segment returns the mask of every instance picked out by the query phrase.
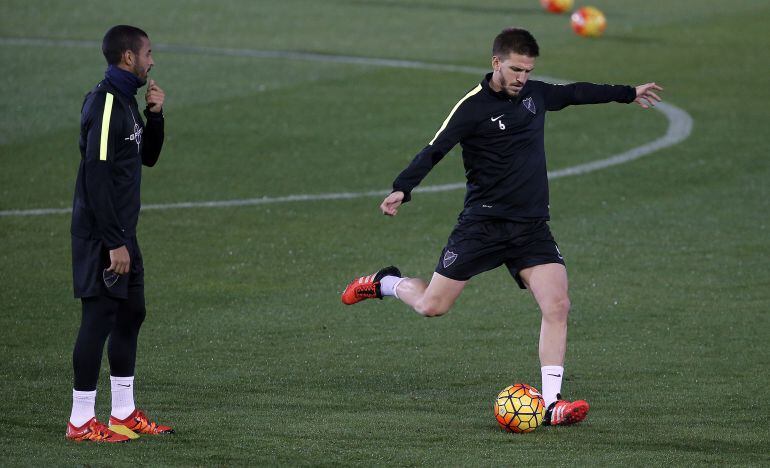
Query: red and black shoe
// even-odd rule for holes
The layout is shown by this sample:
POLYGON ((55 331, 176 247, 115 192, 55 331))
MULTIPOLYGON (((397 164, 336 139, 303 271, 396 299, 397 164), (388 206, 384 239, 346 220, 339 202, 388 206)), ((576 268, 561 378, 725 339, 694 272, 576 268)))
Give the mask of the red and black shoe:
POLYGON ((124 419, 119 419, 111 415, 109 421, 111 427, 116 427, 123 426, 129 430, 137 434, 171 434, 175 432, 171 427, 159 424, 153 421, 150 421, 144 413, 140 409, 136 408, 129 416, 124 419))
POLYGON ((94 417, 79 427, 75 427, 72 423, 68 422, 66 433, 66 439, 79 442, 87 441, 113 443, 128 442, 130 439, 124 435, 114 432, 94 417))
POLYGON ((386 276, 395 276, 402 277, 400 270, 394 266, 390 266, 379 270, 376 273, 358 278, 349 283, 341 296, 342 302, 347 305, 351 305, 366 299, 373 299, 377 298, 382 299, 382 295, 380 289, 380 280, 386 276))
POLYGON ((557 401, 553 402, 548 408, 545 415, 544 420, 544 425, 570 425, 578 423, 584 420, 587 416, 590 406, 585 400, 579 400, 572 402, 561 399, 561 395, 557 393, 557 401))

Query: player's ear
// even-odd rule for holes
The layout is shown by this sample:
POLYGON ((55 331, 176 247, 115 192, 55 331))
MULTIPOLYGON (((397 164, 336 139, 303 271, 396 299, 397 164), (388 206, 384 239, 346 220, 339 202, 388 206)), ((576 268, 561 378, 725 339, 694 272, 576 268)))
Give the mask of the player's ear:
POLYGON ((123 62, 127 65, 132 66, 135 59, 133 52, 129 49, 128 49, 124 51, 123 50, 122 58, 123 62))
POLYGON ((500 68, 500 61, 498 57, 496 56, 492 56, 492 65, 493 71, 498 72, 499 72, 500 68))

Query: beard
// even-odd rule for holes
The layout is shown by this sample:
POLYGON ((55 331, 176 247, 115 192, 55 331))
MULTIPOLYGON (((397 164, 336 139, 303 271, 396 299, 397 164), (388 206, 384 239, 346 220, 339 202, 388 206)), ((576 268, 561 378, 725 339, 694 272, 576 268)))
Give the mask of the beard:
POLYGON ((147 77, 149 70, 150 69, 143 69, 136 67, 132 70, 133 73, 136 77, 140 87, 145 85, 147 81, 147 77))
POLYGON ((518 82, 510 82, 506 81, 502 75, 500 78, 500 85, 505 92, 507 94, 512 97, 518 96, 520 90, 513 90, 509 87, 514 84, 521 89, 521 85, 518 85, 518 82))
POLYGON ((511 97, 515 97, 516 95, 517 94, 512 94, 510 88, 509 90, 509 85, 510 83, 506 80, 502 74, 500 74, 499 77, 496 82, 497 85, 501 90, 503 92, 507 95, 511 97))

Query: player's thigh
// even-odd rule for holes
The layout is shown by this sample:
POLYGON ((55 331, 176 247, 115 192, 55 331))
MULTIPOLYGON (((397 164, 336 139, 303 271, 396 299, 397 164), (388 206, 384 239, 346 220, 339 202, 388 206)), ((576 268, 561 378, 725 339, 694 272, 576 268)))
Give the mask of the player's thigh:
POLYGON ((545 313, 547 309, 555 308, 562 312, 569 309, 568 280, 566 268, 563 264, 557 263, 548 263, 525 268, 519 272, 521 278, 526 286, 532 293, 541 310, 545 313))
POLYGON ((434 272, 430 282, 427 287, 420 302, 424 305, 429 306, 439 312, 444 312, 450 308, 463 291, 467 281, 463 281, 455 280, 434 272))

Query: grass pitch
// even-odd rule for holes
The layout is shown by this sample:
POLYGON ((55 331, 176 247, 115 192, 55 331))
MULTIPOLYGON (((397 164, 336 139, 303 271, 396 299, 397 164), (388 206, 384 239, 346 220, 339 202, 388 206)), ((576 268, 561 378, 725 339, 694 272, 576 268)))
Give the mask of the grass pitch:
MULTIPOLYGON (((392 220, 378 214, 380 197, 144 212, 138 229, 146 266, 148 317, 140 336, 136 401, 154 417, 173 424, 179 433, 167 438, 144 437, 122 447, 68 444, 63 437, 71 396, 71 352, 79 321, 79 303, 71 298, 68 214, 0 217, 0 351, 0 444, 2 465, 84 464, 223 465, 649 465, 768 465, 770 297, 766 107, 770 83, 762 65, 770 58, 766 30, 770 7, 762 0, 650 2, 596 0, 610 24, 601 40, 578 39, 569 29, 567 17, 542 13, 538 1, 325 1, 133 2, 26 2, 11 0, 0 4, 0 87, 0 211, 70 207, 78 160, 77 137, 81 96, 101 77, 104 67, 97 43, 109 26, 122 22, 142 26, 156 45, 154 77, 167 94, 167 140, 158 167, 144 171, 143 202, 151 204, 383 190, 433 134, 455 102, 482 77, 474 74, 220 53, 221 49, 264 50, 409 60, 487 68, 491 39, 506 25, 529 27, 542 45, 536 73, 565 79, 634 84, 654 80, 665 86, 664 98, 693 116, 693 133, 685 142, 619 167, 551 181, 552 228, 568 261, 573 303, 564 390, 567 397, 588 399, 593 409, 584 424, 569 428, 548 428, 517 436, 499 432, 491 412, 492 397, 513 381, 540 385, 536 350, 539 316, 533 300, 500 269, 473 279, 449 316, 424 320, 396 301, 371 301, 346 309, 337 296, 349 279, 393 262, 410 275, 428 277, 462 205, 463 191, 419 194, 392 220), (191 46, 218 49, 204 53, 187 50, 191 46)), ((548 115, 549 169, 557 169, 613 155, 663 135, 667 129, 663 115, 629 106, 609 105, 569 109, 548 115)), ((423 185, 461 182, 463 171, 457 150, 429 175, 423 185)), ((98 393, 97 416, 106 420, 110 409, 106 359, 98 393)))

